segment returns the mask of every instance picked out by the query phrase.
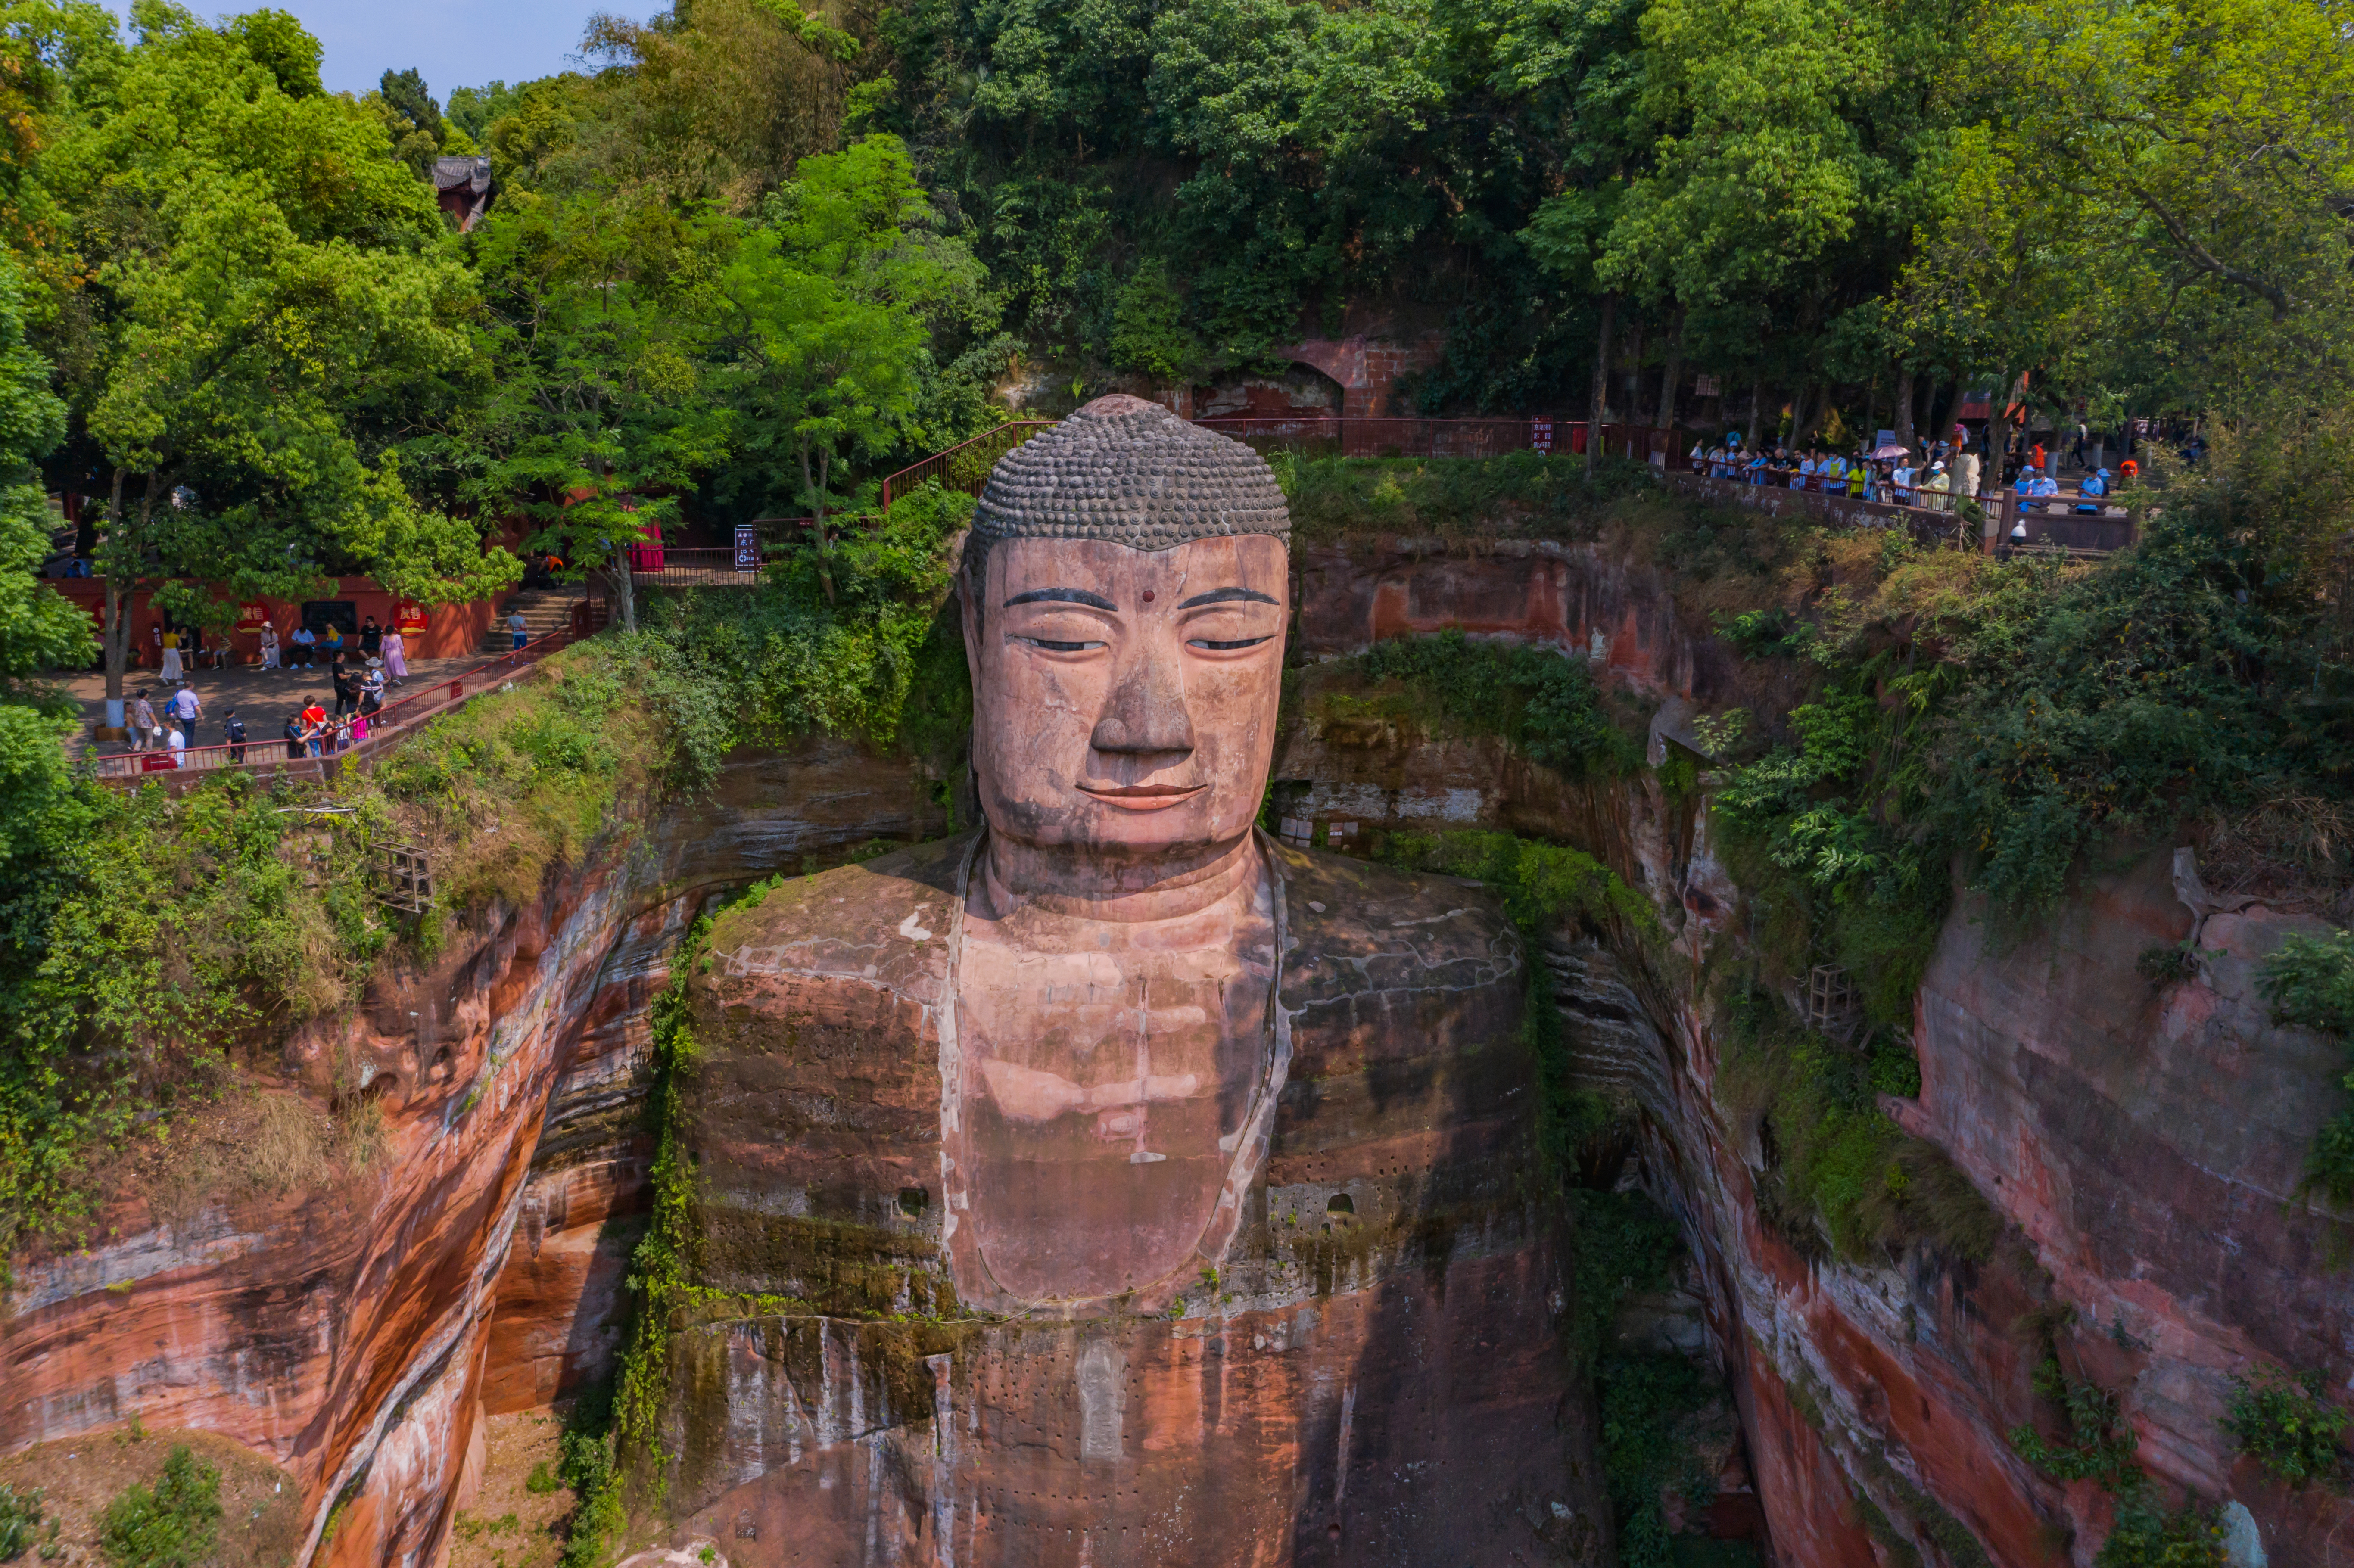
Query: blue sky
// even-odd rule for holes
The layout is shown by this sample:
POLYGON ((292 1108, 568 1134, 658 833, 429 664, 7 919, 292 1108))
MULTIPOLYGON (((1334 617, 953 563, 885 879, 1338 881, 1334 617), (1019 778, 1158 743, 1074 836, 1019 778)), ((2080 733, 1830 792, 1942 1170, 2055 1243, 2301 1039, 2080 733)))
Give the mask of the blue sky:
MULTIPOLYGON (((647 0, 191 0, 198 15, 228 14, 269 5, 296 15, 323 44, 322 76, 329 90, 364 91, 374 87, 385 69, 418 68, 437 100, 446 101, 450 89, 503 79, 512 82, 571 69, 587 18, 599 10, 642 17, 660 7, 647 0)), ((117 3, 118 14, 127 14, 127 5, 117 3)))

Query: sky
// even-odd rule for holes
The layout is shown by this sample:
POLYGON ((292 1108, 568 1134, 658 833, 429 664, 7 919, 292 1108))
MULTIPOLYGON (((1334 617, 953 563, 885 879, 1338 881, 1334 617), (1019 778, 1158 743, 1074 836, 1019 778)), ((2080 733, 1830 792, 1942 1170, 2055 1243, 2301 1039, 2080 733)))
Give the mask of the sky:
MULTIPOLYGON (((202 16, 271 6, 295 15, 323 44, 322 79, 329 90, 362 92, 374 88, 385 69, 418 68, 436 100, 446 102, 450 89, 503 79, 511 83, 579 67, 574 58, 588 16, 599 10, 642 17, 660 6, 622 0, 190 0, 190 7, 202 16)), ((127 15, 128 4, 116 0, 117 14, 127 15)))

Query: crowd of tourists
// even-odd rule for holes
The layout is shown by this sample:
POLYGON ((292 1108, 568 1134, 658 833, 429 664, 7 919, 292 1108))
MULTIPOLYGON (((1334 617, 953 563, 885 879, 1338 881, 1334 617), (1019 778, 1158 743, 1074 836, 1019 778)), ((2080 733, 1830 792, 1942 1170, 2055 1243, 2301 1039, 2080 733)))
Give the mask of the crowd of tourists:
MULTIPOLYGON (((287 759, 334 756, 367 738, 384 704, 387 689, 407 679, 405 663, 396 675, 391 662, 378 654, 349 663, 339 651, 326 665, 333 689, 332 712, 319 696, 310 697, 299 710, 287 715, 281 733, 287 759)), ((197 727, 206 709, 193 681, 183 671, 158 707, 149 688, 140 688, 125 714, 132 752, 170 752, 172 768, 181 766, 186 750, 197 743, 197 727)), ((249 731, 235 708, 223 710, 221 740, 230 764, 246 762, 249 731)))
MULTIPOLYGON (((1918 449, 1894 443, 1845 453, 1824 446, 1747 445, 1741 430, 1730 430, 1720 440, 1696 440, 1688 456, 1692 471, 1730 482, 1846 496, 1850 499, 1946 513, 1981 496, 1984 461, 1966 427, 1956 424, 1949 434, 1918 449)), ((2004 454, 1999 482, 2029 501, 2066 496, 2058 476, 2059 452, 2031 438, 2021 438, 2004 454)), ((2073 511, 2095 514, 2115 490, 2132 486, 2138 479, 2137 461, 2127 456, 2115 472, 2096 465, 2075 484, 2073 511)), ((2075 457, 2084 459, 2084 435, 2080 428, 2075 457)))
MULTIPOLYGON (((334 664, 355 652, 361 660, 381 660, 395 683, 408 678, 405 641, 398 627, 382 627, 372 613, 350 634, 330 620, 316 627, 300 621, 282 638, 274 625, 265 621, 259 631, 256 667, 262 670, 313 668, 334 664)), ((149 626, 147 656, 133 661, 154 668, 165 687, 178 685, 194 668, 229 668, 240 659, 225 634, 162 618, 149 626)))

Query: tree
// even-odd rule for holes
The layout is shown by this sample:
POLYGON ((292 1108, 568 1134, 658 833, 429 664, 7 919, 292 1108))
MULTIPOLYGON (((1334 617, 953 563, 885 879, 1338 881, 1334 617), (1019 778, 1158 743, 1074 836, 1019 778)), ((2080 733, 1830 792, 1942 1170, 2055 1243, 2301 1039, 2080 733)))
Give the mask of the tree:
POLYGON ((239 26, 207 29, 176 8, 141 0, 133 14, 142 38, 115 69, 82 85, 78 120, 42 163, 42 180, 58 192, 91 193, 62 238, 72 264, 90 279, 64 319, 79 330, 65 380, 76 418, 113 471, 98 558, 105 587, 107 696, 120 703, 129 649, 128 604, 143 583, 161 582, 164 608, 193 619, 225 620, 235 599, 260 593, 298 599, 340 570, 369 571, 431 601, 473 599, 514 580, 518 567, 504 551, 483 551, 475 525, 420 504, 399 489, 398 463, 361 444, 361 415, 397 406, 423 382, 467 367, 472 291, 461 269, 437 250, 443 227, 429 192, 396 162, 373 115, 345 97, 285 91, 280 72, 302 54, 277 26, 244 29, 269 44, 260 58, 239 26))
POLYGON ((718 281, 730 357, 720 382, 735 411, 741 458, 769 474, 770 491, 790 493, 811 512, 825 591, 833 592, 828 518, 841 502, 838 486, 848 461, 890 449, 915 425, 923 387, 919 366, 930 319, 968 307, 978 290, 978 269, 963 248, 935 234, 906 148, 895 136, 865 137, 842 154, 804 160, 779 199, 775 222, 744 230, 718 281))
POLYGON ((551 199, 524 196, 503 205, 468 238, 492 305, 486 348, 496 367, 494 387, 482 408, 467 418, 460 441, 474 469, 465 491, 486 513, 517 512, 534 523, 532 544, 556 551, 573 580, 597 571, 610 583, 627 627, 635 630, 635 604, 626 552, 676 514, 678 494, 727 453, 727 412, 708 395, 706 355, 717 270, 732 226, 717 217, 690 222, 657 206, 580 196, 551 199))

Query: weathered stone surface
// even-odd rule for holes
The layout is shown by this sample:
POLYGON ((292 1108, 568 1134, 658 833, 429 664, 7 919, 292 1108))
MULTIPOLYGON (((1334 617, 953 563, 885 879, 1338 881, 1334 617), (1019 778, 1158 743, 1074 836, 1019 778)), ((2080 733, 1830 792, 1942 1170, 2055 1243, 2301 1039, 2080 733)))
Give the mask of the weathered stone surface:
POLYGON ((1266 1163, 1233 1249, 1172 1310, 991 1323, 962 1315, 941 1254, 939 1020, 948 997, 949 915, 968 841, 949 841, 783 886, 720 919, 694 999, 698 1057, 686 1101, 687 1152, 698 1171, 695 1270, 708 1286, 802 1303, 806 1312, 699 1321, 680 1335, 663 1448, 677 1459, 666 1496, 681 1530, 727 1537, 738 1563, 839 1561, 1276 1563, 1345 1549, 1352 1561, 1500 1563, 1588 1557, 1602 1539, 1585 1429, 1553 1332, 1566 1303, 1553 1215, 1532 1188, 1532 1073, 1518 1039, 1519 942, 1477 891, 1440 879, 1415 881, 1334 857, 1276 852, 1289 916, 1279 993, 1294 1054, 1266 1163), (844 1321, 862 1313, 914 1314, 913 1324, 844 1321))

